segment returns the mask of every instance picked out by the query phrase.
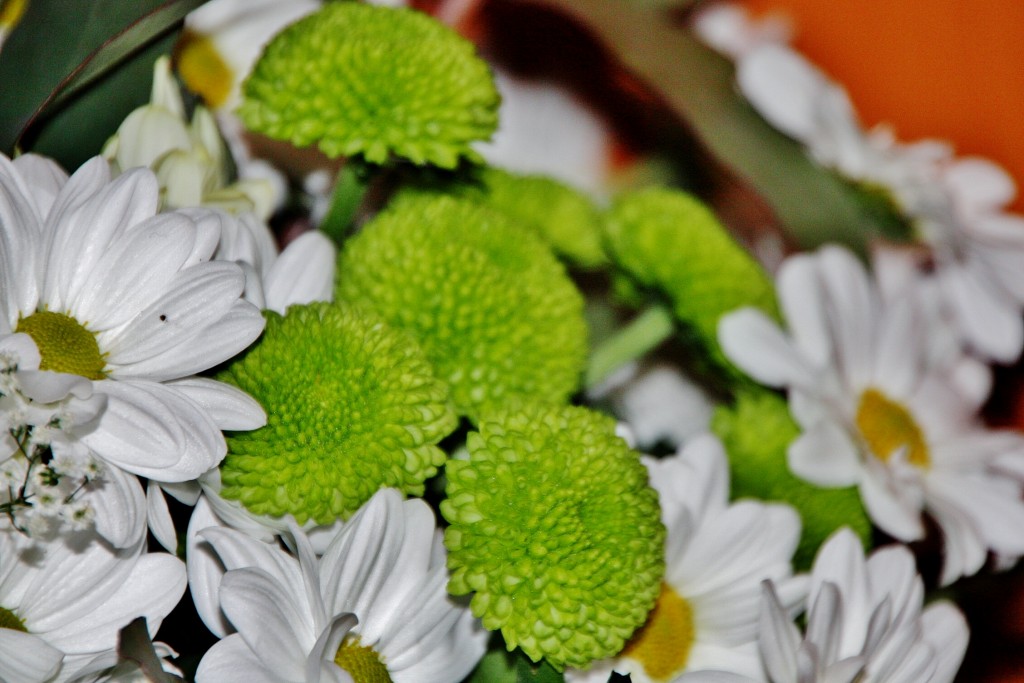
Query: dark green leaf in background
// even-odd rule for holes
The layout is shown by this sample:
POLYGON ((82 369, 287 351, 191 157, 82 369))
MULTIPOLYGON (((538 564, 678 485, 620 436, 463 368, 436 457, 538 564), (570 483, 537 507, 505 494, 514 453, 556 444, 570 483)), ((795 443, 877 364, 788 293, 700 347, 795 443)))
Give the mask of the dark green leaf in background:
POLYGON ((0 150, 10 154, 17 148, 52 154, 70 170, 98 151, 131 109, 148 101, 153 60, 173 46, 174 32, 186 14, 206 2, 203 0, 37 0, 30 2, 24 16, 8 38, 0 55, 0 150))
POLYGON ((771 127, 748 105, 735 87, 732 63, 700 43, 685 26, 680 26, 661 10, 614 0, 539 0, 544 4, 558 9, 588 28, 611 52, 621 65, 663 98, 670 108, 687 123, 716 158, 735 171, 768 202, 788 232, 801 245, 808 248, 827 241, 839 241, 863 251, 869 238, 885 231, 886 226, 878 225, 874 213, 863 206, 855 190, 810 160, 800 145, 771 127))

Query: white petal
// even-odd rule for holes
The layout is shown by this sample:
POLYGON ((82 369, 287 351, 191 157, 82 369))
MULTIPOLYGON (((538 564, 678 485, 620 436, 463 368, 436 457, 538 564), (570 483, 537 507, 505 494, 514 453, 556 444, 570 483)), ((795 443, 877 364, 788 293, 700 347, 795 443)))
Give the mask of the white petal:
POLYGON ((34 341, 28 334, 22 333, 0 335, 0 353, 11 354, 17 359, 19 369, 24 371, 31 370, 37 370, 41 361, 41 357, 34 341))
POLYGON ((877 351, 875 347, 877 318, 880 307, 879 298, 870 281, 864 266, 850 251, 839 247, 823 247, 818 254, 820 274, 825 286, 831 307, 832 334, 836 344, 836 360, 849 384, 855 388, 863 387, 871 379, 872 359, 877 351))
MULTIPOLYGON (((217 643, 203 656, 196 674, 196 683, 281 683, 281 679, 265 667, 238 634, 234 634, 217 643)), ((303 680, 296 677, 295 681, 303 680)))
POLYGON ((993 290, 991 285, 982 284, 978 274, 961 267, 947 267, 939 271, 939 282, 945 294, 960 320, 960 328, 972 346, 985 355, 1000 362, 1009 363, 1017 358, 1024 343, 1024 326, 1018 308, 1004 293, 993 290))
POLYGON ((148 526, 156 539, 164 549, 171 553, 176 553, 178 543, 173 521, 161 488, 155 481, 149 481, 146 494, 148 526))
POLYGON ((358 622, 357 618, 348 612, 334 617, 321 634, 308 656, 306 664, 306 682, 311 683, 318 683, 326 679, 330 681, 338 680, 351 681, 348 672, 340 671, 338 666, 334 664, 332 653, 336 653, 345 637, 358 622), (340 680, 336 673, 342 674, 340 680))
POLYGON ((265 325, 265 320, 257 308, 244 300, 236 300, 229 311, 218 320, 187 341, 173 346, 165 352, 147 359, 116 369, 117 377, 147 379, 158 381, 175 379, 195 374, 208 369, 237 355, 259 337, 265 325))
POLYGON ((819 486, 828 487, 839 487, 856 485, 863 477, 858 453, 848 434, 833 422, 824 420, 802 434, 790 444, 787 450, 787 462, 790 470, 797 476, 819 486))
POLYGON ((953 188, 957 195, 958 201, 962 202, 965 210, 971 213, 985 211, 996 210, 1011 202, 1016 194, 1014 179, 995 163, 980 157, 963 157, 948 166, 943 177, 953 188))
POLYGON ((177 482, 193 479, 218 464, 226 453, 226 445, 220 431, 206 413, 184 396, 170 387, 153 382, 104 380, 95 384, 97 391, 108 395, 108 405, 96 430, 82 438, 83 442, 102 458, 127 471, 159 481, 177 482))
POLYGON ((99 481, 91 483, 84 489, 83 500, 91 505, 95 512, 95 524, 97 532, 117 548, 126 548, 134 546, 144 538, 146 527, 146 505, 140 482, 135 476, 114 467, 107 467, 99 481))
POLYGON ((895 538, 905 542, 910 542, 924 537, 924 528, 921 518, 921 507, 915 507, 907 495, 904 484, 873 473, 868 473, 860 480, 859 491, 866 510, 873 523, 895 538))
POLYGON ((308 614, 303 614, 293 600, 294 587, 283 587, 261 568, 229 570, 221 581, 220 594, 222 609, 249 647, 266 667, 285 680, 302 680, 305 670, 306 656, 315 644, 318 634, 313 634, 308 614))
POLYGON ((226 569, 212 545, 199 535, 202 530, 213 527, 224 527, 223 523, 213 512, 205 497, 201 497, 192 512, 186 535, 186 552, 188 584, 197 611, 203 622, 214 635, 223 638, 234 630, 221 611, 219 597, 219 586, 226 569))
POLYGON ((221 430, 231 431, 252 430, 266 425, 266 413, 257 401, 239 389, 225 383, 205 378, 191 377, 184 379, 167 382, 166 385, 176 389, 205 410, 221 430))
POLYGON ((39 216, 46 216, 50 211, 56 197, 68 180, 68 174, 53 160, 36 154, 29 153, 21 155, 12 161, 13 165, 24 180, 39 216))
POLYGON ((814 385, 812 370, 792 343, 766 315, 757 309, 745 308, 720 317, 718 328, 719 341, 727 357, 757 381, 775 387, 792 386, 809 387, 814 385))
POLYGON ((822 290, 814 257, 805 253, 788 257, 780 268, 777 278, 778 297, 788 326, 795 343, 813 367, 824 367, 831 359, 832 347, 822 290))
MULTIPOLYGON (((738 64, 736 77, 741 90, 754 107, 776 128, 808 145, 820 136, 822 129, 823 102, 829 98, 842 97, 842 101, 846 101, 842 92, 802 56, 785 46, 768 44, 751 51, 738 64)), ((849 126, 855 126, 852 109, 847 100, 845 115, 849 126)))
POLYGON ((938 665, 929 683, 952 683, 958 671, 967 647, 968 639, 968 627, 963 615, 957 607, 947 602, 936 602, 928 606, 921 615, 922 633, 924 640, 931 646, 938 665))
POLYGON ((72 296, 67 303, 80 321, 88 321, 89 330, 96 332, 113 329, 127 322, 158 300, 172 284, 176 275, 193 246, 196 232, 193 222, 184 216, 173 214, 159 214, 135 226, 112 244, 107 252, 98 261, 95 269, 84 282, 82 290, 72 296))
POLYGON ((283 315, 288 306, 295 304, 305 304, 317 301, 329 301, 333 299, 334 276, 336 253, 333 243, 321 231, 310 231, 300 236, 283 251, 268 273, 265 283, 267 307, 283 315))
POLYGON ((762 584, 763 595, 759 617, 760 649, 768 674, 773 681, 796 681, 797 667, 796 655, 801 639, 799 632, 780 603, 771 582, 767 581, 762 584))
POLYGON ((85 284, 102 258, 125 231, 155 214, 158 190, 155 178, 148 170, 135 169, 96 189, 97 181, 104 182, 109 172, 106 161, 94 159, 82 167, 71 178, 59 197, 48 221, 54 240, 45 264, 46 274, 42 298, 51 310, 64 310, 83 290, 85 284), (84 190, 89 193, 80 204, 70 202, 79 199, 72 193, 84 190))
POLYGON ((118 631, 138 616, 145 616, 151 635, 155 634, 163 620, 180 601, 186 586, 185 564, 175 557, 164 553, 148 553, 139 558, 132 569, 130 574, 104 602, 93 612, 74 621, 68 622, 48 633, 48 641, 68 652, 93 652, 116 644, 118 631))
POLYGON ((0 679, 6 683, 38 683, 49 680, 57 672, 63 658, 63 653, 47 644, 42 638, 10 629, 0 629, 0 679))
POLYGON ((222 318, 241 295, 245 277, 237 265, 220 262, 210 262, 201 264, 177 273, 160 297, 140 312, 132 322, 112 336, 104 338, 104 347, 108 354, 113 376, 118 376, 118 367, 129 365, 151 358, 180 345, 191 342, 200 332, 222 318))

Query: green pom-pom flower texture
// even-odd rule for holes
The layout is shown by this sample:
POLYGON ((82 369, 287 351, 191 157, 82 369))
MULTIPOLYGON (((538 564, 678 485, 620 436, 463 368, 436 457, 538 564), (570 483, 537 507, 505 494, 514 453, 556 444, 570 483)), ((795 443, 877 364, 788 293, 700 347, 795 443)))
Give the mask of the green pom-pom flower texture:
POLYGON ((450 573, 449 592, 458 595, 474 592, 470 607, 488 629, 500 629, 509 649, 519 646, 534 662, 544 657, 552 666, 586 668, 592 661, 618 653, 636 628, 643 624, 658 595, 664 568, 664 532, 656 493, 647 483, 647 473, 636 453, 614 434, 614 420, 581 407, 534 406, 485 420, 467 440, 469 460, 451 460, 447 466, 447 498, 440 507, 450 525, 445 535, 450 573))
POLYGON ((267 311, 267 325, 260 343, 218 376, 250 394, 263 405, 269 418, 265 428, 228 435, 228 455, 222 465, 223 497, 240 500, 252 513, 280 516, 290 513, 301 523, 311 519, 321 524, 350 516, 379 489, 392 486, 412 495, 423 495, 425 480, 434 475, 447 456, 435 445, 455 428, 457 420, 448 398, 448 385, 437 379, 419 347, 405 335, 390 328, 376 316, 330 304, 289 307, 286 317, 267 311))
POLYGON ((608 260, 602 245, 601 216, 598 209, 586 195, 556 180, 542 175, 520 175, 492 167, 481 167, 465 181, 444 184, 436 187, 405 189, 404 193, 422 192, 449 193, 477 201, 505 214, 536 233, 559 255, 575 266, 590 270, 605 265, 608 260))
POLYGON ((351 2, 333 2, 284 30, 268 45, 242 89, 245 99, 238 112, 249 129, 302 147, 316 143, 329 157, 362 155, 369 162, 383 164, 393 157, 453 169, 461 158, 479 159, 469 143, 489 138, 496 128, 499 97, 488 65, 476 56, 473 45, 439 22, 413 10, 380 7, 351 2))
POLYGON ((415 195, 396 201, 347 243, 339 258, 336 300, 356 304, 377 311, 390 325, 409 332, 419 343, 441 377, 450 384, 456 409, 474 419, 489 408, 517 398, 564 403, 578 387, 587 352, 583 298, 549 248, 537 237, 502 214, 472 201, 444 196, 415 195))
POLYGON ((772 281, 753 258, 736 243, 707 207, 687 193, 661 188, 652 188, 623 195, 613 206, 606 217, 605 226, 607 241, 613 259, 640 287, 655 290, 667 297, 677 318, 691 326, 714 359, 726 368, 730 365, 720 350, 717 341, 717 322, 722 315, 743 306, 754 306, 777 316, 777 306, 772 281))

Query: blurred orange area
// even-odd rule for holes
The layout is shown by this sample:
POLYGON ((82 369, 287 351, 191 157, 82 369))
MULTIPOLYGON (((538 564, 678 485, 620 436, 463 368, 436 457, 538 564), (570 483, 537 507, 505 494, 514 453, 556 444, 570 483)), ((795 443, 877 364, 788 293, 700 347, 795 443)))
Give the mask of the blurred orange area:
MULTIPOLYGON (((1020 0, 897 0, 744 0, 757 14, 768 10, 784 12, 794 20, 795 46, 848 89, 866 126, 885 121, 893 125, 901 141, 936 138, 952 141, 959 155, 978 154, 1002 164, 1020 185, 1024 185, 1024 1, 1020 0)), ((1019 196, 1013 208, 1024 210, 1024 200, 1019 196)))

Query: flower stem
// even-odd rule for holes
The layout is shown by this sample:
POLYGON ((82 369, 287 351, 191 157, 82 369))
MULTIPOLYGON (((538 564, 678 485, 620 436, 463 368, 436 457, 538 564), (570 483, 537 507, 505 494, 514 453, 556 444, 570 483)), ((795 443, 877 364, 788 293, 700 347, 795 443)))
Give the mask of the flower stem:
POLYGON ((339 171, 333 192, 330 206, 320 226, 320 230, 327 234, 339 247, 347 235, 369 185, 370 175, 364 165, 350 160, 339 171))
POLYGON ((649 352, 671 336, 675 329, 674 317, 667 307, 655 304, 649 307, 595 349, 591 355, 586 374, 586 388, 592 388, 608 377, 617 369, 649 352))

